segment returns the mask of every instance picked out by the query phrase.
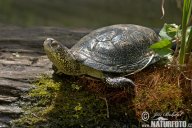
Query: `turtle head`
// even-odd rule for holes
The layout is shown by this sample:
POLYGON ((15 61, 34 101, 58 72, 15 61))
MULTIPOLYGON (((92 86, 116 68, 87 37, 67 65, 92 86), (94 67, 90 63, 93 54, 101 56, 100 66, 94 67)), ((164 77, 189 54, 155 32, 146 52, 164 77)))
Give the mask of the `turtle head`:
POLYGON ((80 71, 80 65, 75 59, 75 58, 68 48, 64 46, 59 42, 52 38, 47 38, 44 42, 44 50, 50 60, 51 62, 52 60, 53 65, 57 67, 58 71, 68 75, 79 75, 80 71))

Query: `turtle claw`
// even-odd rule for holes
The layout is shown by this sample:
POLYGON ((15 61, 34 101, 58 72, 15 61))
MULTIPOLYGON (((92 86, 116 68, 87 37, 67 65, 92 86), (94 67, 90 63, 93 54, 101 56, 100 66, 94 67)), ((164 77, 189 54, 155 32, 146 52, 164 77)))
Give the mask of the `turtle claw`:
POLYGON ((136 86, 133 81, 127 78, 123 77, 106 77, 105 80, 107 84, 111 87, 118 88, 127 87, 131 87, 129 86, 135 87, 136 86))

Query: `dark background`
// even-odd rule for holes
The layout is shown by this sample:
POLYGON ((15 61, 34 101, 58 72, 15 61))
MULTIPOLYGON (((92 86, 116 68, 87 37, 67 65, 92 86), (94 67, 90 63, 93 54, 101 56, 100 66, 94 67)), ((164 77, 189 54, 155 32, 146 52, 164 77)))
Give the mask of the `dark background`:
POLYGON ((165 0, 165 15, 163 19, 161 19, 162 14, 161 11, 161 0, 0 0, 0 26, 6 26, 8 25, 28 27, 31 26, 54 26, 76 28, 95 28, 109 25, 113 24, 126 23, 138 24, 150 27, 162 27, 164 23, 176 23, 180 24, 181 16, 181 10, 179 7, 179 2, 182 0, 165 0))

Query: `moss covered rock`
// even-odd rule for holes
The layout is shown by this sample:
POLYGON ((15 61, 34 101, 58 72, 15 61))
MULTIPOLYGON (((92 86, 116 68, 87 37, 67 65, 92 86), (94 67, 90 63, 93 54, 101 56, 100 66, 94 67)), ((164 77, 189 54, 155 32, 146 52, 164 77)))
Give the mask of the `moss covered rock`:
POLYGON ((42 76, 35 84, 36 88, 32 90, 28 95, 30 99, 30 103, 24 106, 23 107, 26 113, 18 120, 17 120, 12 123, 16 126, 22 126, 33 127, 37 126, 56 127, 97 127, 121 127, 130 125, 130 118, 135 117, 134 114, 135 114, 131 108, 132 104, 131 105, 132 96, 128 96, 130 92, 123 89, 116 90, 118 89, 108 88, 99 81, 92 80, 88 80, 83 78, 73 78, 66 76, 62 76, 65 78, 62 80, 56 76, 53 78, 46 76, 42 76), (128 106, 130 103, 130 108, 128 106), (129 115, 132 114, 132 116, 129 115))

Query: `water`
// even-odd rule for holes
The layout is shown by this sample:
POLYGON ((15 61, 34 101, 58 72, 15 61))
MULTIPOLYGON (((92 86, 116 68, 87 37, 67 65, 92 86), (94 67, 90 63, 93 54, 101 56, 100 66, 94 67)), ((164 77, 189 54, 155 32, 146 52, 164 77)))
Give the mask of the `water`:
MULTIPOLYGON (((170 23, 180 23, 181 19, 181 10, 177 7, 176 0, 165 0, 165 15, 163 19, 160 19, 162 15, 161 12, 161 0, 0 0, 0 26, 11 26, 9 25, 29 27, 34 26, 56 26, 78 28, 76 27, 85 28, 95 28, 103 26, 112 25, 110 24, 128 23, 144 25, 145 26, 158 28, 162 27, 165 22, 170 23)), ((0 122, 0 127, 8 127, 4 123, 0 122)), ((5 122, 8 119, 4 118, 5 122)))
POLYGON ((94 28, 113 24, 126 23, 130 23, 143 25, 151 27, 162 27, 165 22, 170 23, 180 23, 181 19, 181 9, 179 9, 176 0, 165 0, 165 15, 163 19, 160 19, 162 15, 161 12, 161 0, 51 0, 53 1, 45 0, 0 0, 0 25, 5 25, 28 26, 58 26, 69 27, 94 28))

